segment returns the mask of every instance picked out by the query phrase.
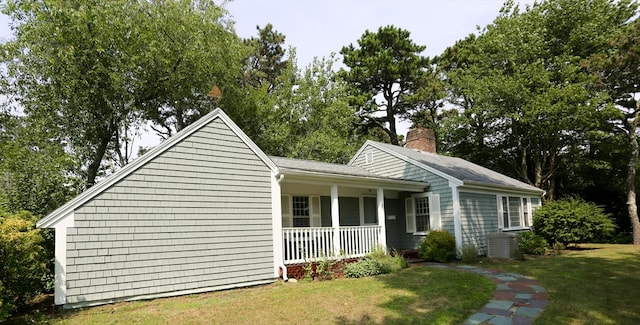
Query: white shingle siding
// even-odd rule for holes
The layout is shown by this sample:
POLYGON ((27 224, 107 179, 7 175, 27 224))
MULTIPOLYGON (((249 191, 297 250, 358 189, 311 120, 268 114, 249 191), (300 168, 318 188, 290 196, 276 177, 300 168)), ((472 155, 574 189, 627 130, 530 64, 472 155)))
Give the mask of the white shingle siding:
POLYGON ((218 118, 164 152, 75 210, 75 227, 67 230, 67 303, 80 305, 100 301, 207 288, 214 289, 273 279, 273 240, 271 206, 271 169, 218 118))

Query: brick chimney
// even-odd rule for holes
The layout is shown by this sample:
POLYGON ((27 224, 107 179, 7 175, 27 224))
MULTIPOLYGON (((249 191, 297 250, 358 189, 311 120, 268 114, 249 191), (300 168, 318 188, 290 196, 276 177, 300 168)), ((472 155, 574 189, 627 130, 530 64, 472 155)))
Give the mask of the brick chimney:
POLYGON ((431 153, 436 153, 436 143, 435 134, 433 130, 425 128, 416 128, 408 131, 406 141, 405 147, 411 149, 415 149, 431 153))

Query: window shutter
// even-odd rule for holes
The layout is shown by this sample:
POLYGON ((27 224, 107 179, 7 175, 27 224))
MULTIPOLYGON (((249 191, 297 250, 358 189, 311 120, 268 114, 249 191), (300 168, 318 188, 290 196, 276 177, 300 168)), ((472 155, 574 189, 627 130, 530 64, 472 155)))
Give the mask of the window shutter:
POLYGON ((431 194, 429 197, 429 211, 430 225, 430 229, 436 230, 441 228, 441 222, 440 203, 439 194, 431 194))
POLYGON ((292 227, 293 225, 292 215, 291 208, 291 196, 289 195, 282 195, 281 198, 281 207, 282 223, 282 227, 292 227))
POLYGON ((503 214, 502 197, 499 195, 496 196, 496 197, 498 220, 498 228, 500 229, 504 229, 503 214))
POLYGON ((409 233, 415 233, 416 229, 415 222, 415 202, 414 198, 406 198, 405 201, 405 206, 406 232, 409 233))
POLYGON ((321 227, 321 213, 320 208, 321 210, 320 197, 318 196, 310 196, 310 226, 313 227, 321 227))

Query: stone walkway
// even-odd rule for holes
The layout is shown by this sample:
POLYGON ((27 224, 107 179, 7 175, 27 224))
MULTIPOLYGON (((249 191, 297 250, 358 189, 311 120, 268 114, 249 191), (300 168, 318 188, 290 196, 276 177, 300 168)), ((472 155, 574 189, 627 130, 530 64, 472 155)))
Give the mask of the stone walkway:
POLYGON ((515 324, 519 325, 532 324, 535 319, 539 316, 548 304, 548 297, 545 289, 537 282, 519 274, 485 269, 473 266, 464 265, 429 263, 418 263, 418 265, 423 265, 435 268, 448 269, 452 269, 479 274, 489 278, 496 283, 497 287, 492 299, 480 310, 467 319, 463 324, 477 324, 508 325, 515 324))

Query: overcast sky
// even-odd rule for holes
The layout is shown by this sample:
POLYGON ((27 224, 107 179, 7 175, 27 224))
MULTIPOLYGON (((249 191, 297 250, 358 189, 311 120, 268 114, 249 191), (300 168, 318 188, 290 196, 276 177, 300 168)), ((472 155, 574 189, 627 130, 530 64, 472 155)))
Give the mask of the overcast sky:
MULTIPOLYGON (((504 0, 304 0, 237 0, 224 4, 234 20, 237 34, 243 38, 257 36, 256 25, 263 27, 270 22, 276 30, 284 34, 286 38, 286 45, 296 47, 298 66, 302 68, 311 63, 314 57, 327 57, 333 52, 338 53, 342 47, 352 43, 356 45, 358 40, 366 30, 375 31, 381 26, 392 25, 408 30, 414 43, 427 46, 423 55, 431 57, 442 53, 445 49, 466 36, 477 31, 476 26, 483 27, 492 22, 499 12, 504 0)), ((0 39, 11 37, 9 22, 6 16, 0 14, 0 39)), ((409 125, 405 122, 399 125, 399 134, 405 134, 409 125)), ((523 7, 527 4, 533 4, 533 0, 515 0, 523 7)), ((154 145, 145 140, 145 145, 154 145)))
MULTIPOLYGON (((428 46, 423 54, 432 57, 439 54, 459 40, 476 31, 476 26, 483 27, 492 22, 499 12, 504 0, 343 0, 318 0, 314 1, 286 0, 256 1, 238 0, 229 3, 225 6, 236 22, 236 31, 240 37, 246 38, 257 35, 256 24, 262 27, 271 22, 275 29, 286 36, 286 44, 296 48, 299 66, 303 67, 310 63, 314 57, 327 57, 332 52, 338 53, 342 47, 352 43, 356 45, 358 40, 366 30, 375 31, 381 26, 392 25, 411 31, 411 38, 416 44, 428 46)), ((534 2, 530 0, 515 1, 523 6, 534 2)))

